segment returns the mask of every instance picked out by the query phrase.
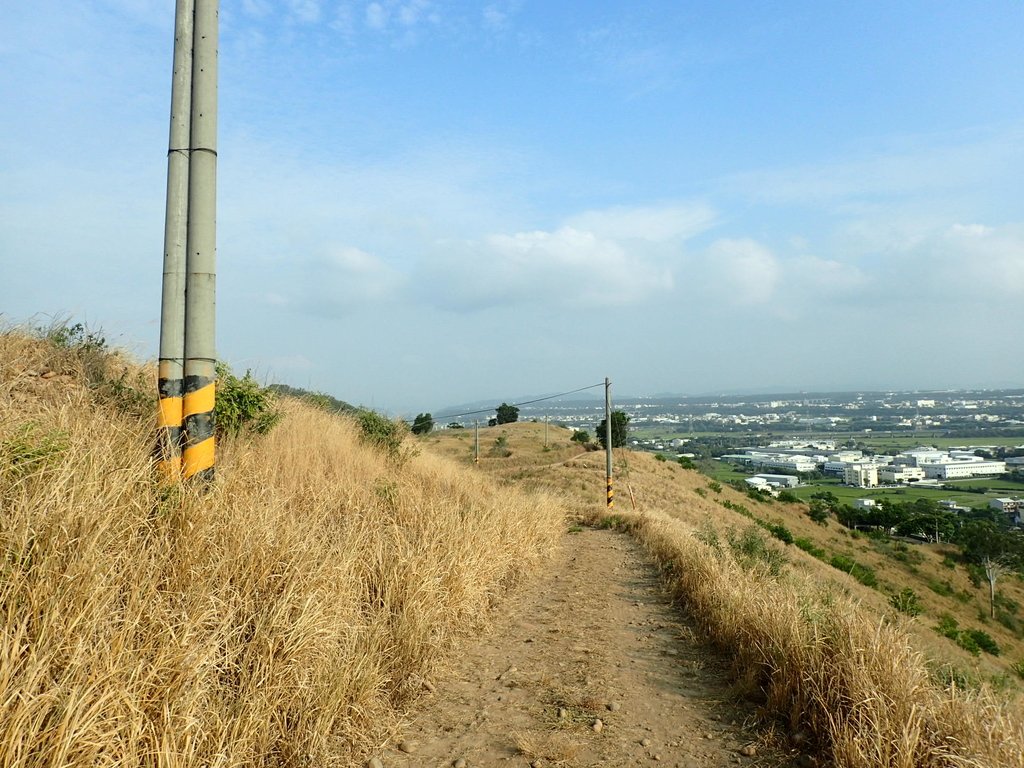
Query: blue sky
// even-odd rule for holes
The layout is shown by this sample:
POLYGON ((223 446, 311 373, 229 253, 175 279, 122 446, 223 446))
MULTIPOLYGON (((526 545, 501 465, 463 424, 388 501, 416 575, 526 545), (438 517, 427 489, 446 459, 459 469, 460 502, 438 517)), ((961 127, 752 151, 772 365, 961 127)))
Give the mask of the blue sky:
MULTIPOLYGON (((1022 386, 1024 363, 1014 339, 1024 320, 1024 5, 1019 2, 448 2, 444 0, 221 0, 218 250, 218 351, 235 368, 393 412, 437 411, 450 404, 565 391, 610 377, 619 393, 1022 386)), ((37 0, 6 4, 0 39, 0 313, 9 324, 67 315, 87 322, 146 360, 155 357, 158 325, 173 17, 172 0, 37 0)))

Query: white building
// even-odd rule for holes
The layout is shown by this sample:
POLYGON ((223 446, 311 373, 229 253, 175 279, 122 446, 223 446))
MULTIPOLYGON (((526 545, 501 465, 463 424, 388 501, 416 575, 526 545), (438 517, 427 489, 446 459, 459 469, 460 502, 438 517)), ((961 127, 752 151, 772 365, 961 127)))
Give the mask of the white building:
POLYGON ((797 487, 799 484, 799 478, 791 475, 771 474, 763 473, 754 476, 751 480, 756 479, 761 479, 770 485, 778 487, 789 488, 797 487))
POLYGON ((899 484, 915 482, 922 480, 927 476, 924 469, 917 467, 894 465, 887 465, 879 468, 879 481, 886 484, 899 484))
POLYGON ((975 457, 975 461, 966 460, 960 461, 947 460, 942 462, 928 463, 921 465, 925 472, 927 478, 931 478, 939 480, 962 479, 978 476, 997 475, 1006 473, 1006 466, 1004 461, 993 461, 985 460, 975 457))
POLYGON ((854 507, 863 509, 867 508, 871 508, 876 506, 876 500, 869 498, 862 498, 854 500, 854 507))
POLYGON ((848 485, 860 487, 874 487, 878 485, 878 480, 879 474, 877 464, 860 462, 847 464, 844 469, 844 482, 848 485))

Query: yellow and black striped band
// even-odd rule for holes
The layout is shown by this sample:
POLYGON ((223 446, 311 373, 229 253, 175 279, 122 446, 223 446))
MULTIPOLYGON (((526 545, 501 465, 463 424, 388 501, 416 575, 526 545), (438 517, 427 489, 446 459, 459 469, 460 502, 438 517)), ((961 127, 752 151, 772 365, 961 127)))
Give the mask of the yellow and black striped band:
POLYGON ((201 479, 212 479, 215 461, 214 413, 215 397, 215 380, 209 377, 199 376, 186 376, 184 382, 183 415, 184 445, 183 476, 187 479, 197 476, 201 479))

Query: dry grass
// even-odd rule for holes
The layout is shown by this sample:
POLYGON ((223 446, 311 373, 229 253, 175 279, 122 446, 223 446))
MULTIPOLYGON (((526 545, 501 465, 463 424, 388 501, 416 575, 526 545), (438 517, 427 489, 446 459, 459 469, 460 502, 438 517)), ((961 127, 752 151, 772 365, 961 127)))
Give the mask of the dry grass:
POLYGON ((1019 766, 1023 764, 1024 724, 1007 701, 983 688, 970 693, 942 689, 932 682, 926 663, 903 628, 886 621, 818 580, 788 569, 780 578, 766 568, 742 566, 726 547, 717 546, 696 534, 693 526, 654 509, 642 514, 619 511, 618 515, 669 572, 674 592, 686 603, 712 641, 733 657, 737 675, 763 694, 765 711, 780 719, 791 732, 811 732, 838 768, 917 768, 947 766, 1019 766))
POLYGON ((503 591, 543 558, 563 526, 562 509, 547 497, 516 494, 427 455, 398 466, 359 444, 352 423, 300 406, 289 406, 285 422, 262 441, 224 446, 215 486, 206 495, 157 486, 150 471, 150 425, 108 398, 99 406, 80 359, 14 333, 0 334, 0 596, 5 631, 0 641, 0 765, 158 765, 162 766, 349 765, 390 736, 423 679, 434 674, 458 636, 479 626, 503 591))

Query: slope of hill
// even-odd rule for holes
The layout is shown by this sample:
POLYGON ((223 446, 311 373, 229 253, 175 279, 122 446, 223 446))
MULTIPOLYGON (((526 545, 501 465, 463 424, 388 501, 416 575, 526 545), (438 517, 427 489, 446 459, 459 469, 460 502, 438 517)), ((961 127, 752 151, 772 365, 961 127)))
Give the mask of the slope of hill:
POLYGON ((434 456, 385 455, 362 444, 356 422, 291 402, 280 425, 264 438, 223 442, 215 484, 205 493, 158 484, 151 469, 153 374, 78 338, 44 341, 5 331, 0 334, 0 595, 4 626, 0 644, 0 760, 6 765, 348 765, 387 738, 457 638, 477 628, 507 587, 542 560, 563 527, 563 510, 547 497, 501 489, 434 456))
MULTIPOLYGON (((838 766, 1020 765, 1024 757, 1024 726, 1018 714, 1021 698, 1013 664, 1020 660, 1020 639, 1005 627, 983 620, 983 594, 942 547, 878 541, 843 530, 835 521, 824 528, 805 516, 806 506, 759 502, 690 470, 647 454, 622 453, 617 456, 617 505, 613 514, 599 513, 604 501, 604 454, 579 452, 566 440, 541 448, 542 425, 522 424, 489 429, 481 435, 481 444, 501 443, 508 455, 484 455, 479 467, 506 482, 554 492, 586 518, 629 528, 659 560, 678 596, 694 613, 708 635, 732 657, 739 678, 791 729, 809 729, 838 766), (1005 653, 975 656, 932 629, 940 625, 949 636, 952 621, 962 629, 982 627, 1005 653), (895 609, 890 599, 911 588, 924 611, 914 620, 895 609)), ((467 461, 464 436, 435 435, 432 447, 467 461)), ((1021 600, 1019 580, 1003 586, 1007 606, 1021 600)))

